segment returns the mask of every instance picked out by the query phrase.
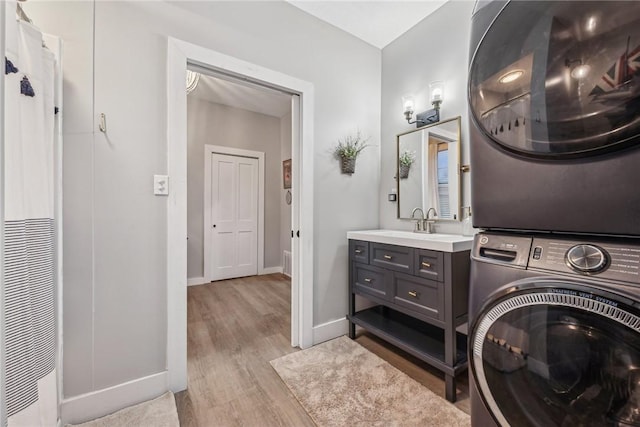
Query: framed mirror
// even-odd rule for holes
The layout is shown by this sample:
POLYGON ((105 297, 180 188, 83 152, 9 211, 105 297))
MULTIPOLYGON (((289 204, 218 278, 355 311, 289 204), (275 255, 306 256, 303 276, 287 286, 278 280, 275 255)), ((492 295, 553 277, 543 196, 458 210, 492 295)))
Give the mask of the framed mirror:
MULTIPOLYGON (((410 219, 415 208, 421 208, 425 214, 431 207, 435 210, 437 220, 461 221, 460 152, 461 118, 458 116, 397 135, 397 218, 402 219, 410 219)), ((418 212, 416 218, 420 217, 418 212)))

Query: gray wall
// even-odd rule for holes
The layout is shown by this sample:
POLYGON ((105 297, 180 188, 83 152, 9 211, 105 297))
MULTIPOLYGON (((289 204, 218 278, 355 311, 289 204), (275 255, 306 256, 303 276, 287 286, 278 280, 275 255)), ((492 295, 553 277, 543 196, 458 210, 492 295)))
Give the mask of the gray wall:
POLYGON ((187 274, 189 278, 204 277, 203 239, 204 203, 204 145, 215 145, 256 151, 265 153, 265 198, 264 221, 264 267, 274 267, 281 266, 281 221, 280 217, 281 161, 281 119, 275 117, 204 101, 188 95, 187 110, 187 160, 188 172, 187 176, 188 200, 187 214, 188 218, 187 230, 189 238, 187 248, 188 265, 187 274))
POLYGON ((317 19, 284 2, 71 2, 26 2, 27 13, 43 31, 64 38, 64 228, 64 394, 66 398, 115 385, 166 370, 166 264, 167 198, 152 195, 152 175, 167 173, 166 104, 166 59, 167 35, 184 40, 314 83, 315 90, 314 129, 314 227, 314 325, 343 318, 347 310, 347 230, 375 228, 379 225, 380 118, 381 51, 317 19), (370 137, 372 145, 358 158, 358 172, 352 176, 341 175, 331 152, 338 138, 357 128, 370 137), (96 116, 103 112, 107 114, 108 135, 97 132, 96 116))
MULTIPOLYGON (((281 174, 279 184, 279 188, 281 193, 280 202, 280 244, 282 251, 286 250, 291 251, 291 230, 292 224, 291 205, 286 204, 286 195, 287 191, 291 191, 283 188, 282 173, 281 174)), ((291 158, 292 152, 292 117, 291 113, 281 117, 281 128, 280 132, 281 140, 281 161, 283 161, 291 158)), ((284 267, 284 260, 282 260, 282 264, 284 267)))
MULTIPOLYGON (((387 201, 387 195, 390 189, 395 186, 395 136, 416 126, 407 124, 402 113, 402 96, 409 94, 416 94, 416 111, 421 112, 433 107, 424 99, 428 94, 429 83, 440 80, 445 82, 445 98, 440 111, 442 119, 462 115, 462 142, 461 161, 463 165, 469 163, 469 152, 467 100, 468 50, 471 17, 473 1, 449 1, 440 8, 383 49, 382 60, 381 178, 380 187, 380 228, 400 229, 411 230, 414 222, 396 219, 396 203, 387 201)), ((439 232, 461 233, 461 224, 452 222, 439 222, 436 227, 439 232)), ((469 173, 462 178, 463 206, 470 205, 469 173)))

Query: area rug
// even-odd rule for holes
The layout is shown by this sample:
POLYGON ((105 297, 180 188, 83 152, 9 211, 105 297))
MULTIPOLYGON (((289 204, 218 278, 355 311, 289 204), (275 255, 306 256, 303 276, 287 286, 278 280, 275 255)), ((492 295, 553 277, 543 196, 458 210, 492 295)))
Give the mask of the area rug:
MULTIPOLYGON (((168 392, 152 400, 135 405, 98 419, 81 424, 73 425, 75 427, 130 427, 134 426, 139 427, 178 427, 180 425, 173 393, 168 392)), ((68 423, 67 426, 73 426, 68 423)))
POLYGON ((289 354, 270 362, 273 367, 317 425, 322 427, 337 426, 426 426, 470 427, 470 417, 447 401, 441 398, 385 361, 347 337, 343 336, 299 352, 289 354))

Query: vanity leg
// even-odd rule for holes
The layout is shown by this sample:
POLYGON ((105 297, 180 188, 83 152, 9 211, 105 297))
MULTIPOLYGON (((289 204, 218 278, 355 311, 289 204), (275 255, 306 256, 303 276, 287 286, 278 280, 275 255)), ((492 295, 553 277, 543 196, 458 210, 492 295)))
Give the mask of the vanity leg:
POLYGON ((355 294, 351 292, 349 294, 349 338, 354 339, 355 339, 355 331, 356 325, 351 320, 351 315, 352 317, 355 313, 355 294))
POLYGON ((445 396, 448 401, 454 403, 456 400, 456 380, 455 376, 447 375, 445 375, 445 396))

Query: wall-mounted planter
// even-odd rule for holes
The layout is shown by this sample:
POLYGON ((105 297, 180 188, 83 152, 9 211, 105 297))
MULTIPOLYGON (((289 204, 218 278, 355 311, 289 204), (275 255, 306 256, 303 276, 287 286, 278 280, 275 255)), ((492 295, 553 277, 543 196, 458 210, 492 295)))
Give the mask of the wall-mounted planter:
POLYGON ((355 171, 356 162, 356 158, 353 158, 341 157, 341 169, 343 174, 353 174, 355 171))
POLYGON ((399 175, 400 179, 407 179, 409 174, 410 169, 410 165, 408 165, 400 164, 399 169, 399 175))
POLYGON ((355 166, 356 158, 363 149, 367 147, 366 142, 369 138, 363 138, 359 130, 355 135, 349 135, 338 141, 337 145, 334 149, 334 156, 341 161, 341 170, 343 174, 353 174, 355 171, 355 166))

